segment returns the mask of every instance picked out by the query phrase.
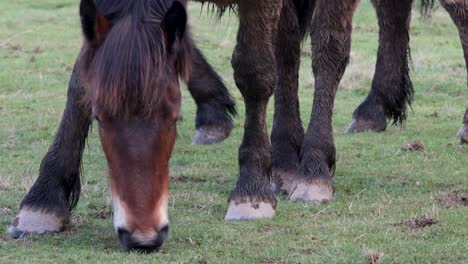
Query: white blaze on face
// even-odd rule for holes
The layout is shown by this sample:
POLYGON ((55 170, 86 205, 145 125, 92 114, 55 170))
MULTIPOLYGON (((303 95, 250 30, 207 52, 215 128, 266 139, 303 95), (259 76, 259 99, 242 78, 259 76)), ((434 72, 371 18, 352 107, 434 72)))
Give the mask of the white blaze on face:
POLYGON ((122 203, 118 196, 116 194, 112 194, 113 206, 114 211, 113 214, 114 227, 116 232, 117 232, 119 228, 126 230, 128 229, 128 226, 126 222, 126 213, 124 208, 125 208, 122 203))
POLYGON ((168 213, 168 197, 167 193, 162 196, 158 206, 157 208, 158 212, 157 214, 160 218, 158 229, 162 229, 164 227, 169 224, 168 213))
POLYGON ((144 244, 146 242, 150 243, 157 235, 157 231, 169 224, 168 215, 168 198, 167 194, 162 197, 161 198, 153 213, 155 224, 154 228, 149 228, 150 232, 142 232, 139 230, 131 230, 127 221, 128 213, 126 209, 127 207, 123 201, 121 201, 118 195, 114 193, 112 196, 114 213, 114 217, 113 218, 115 231, 118 232, 119 229, 123 229, 133 233, 133 238, 144 244))

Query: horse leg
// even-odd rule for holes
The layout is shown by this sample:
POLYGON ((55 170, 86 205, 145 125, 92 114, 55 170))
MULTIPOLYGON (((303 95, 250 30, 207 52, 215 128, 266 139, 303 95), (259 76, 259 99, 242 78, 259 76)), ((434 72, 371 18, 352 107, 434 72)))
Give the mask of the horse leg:
POLYGON ((198 49, 194 46, 194 53, 192 70, 192 74, 188 82, 188 88, 197 105, 196 124, 197 131, 193 139, 193 144, 212 144, 220 142, 228 137, 233 126, 231 117, 236 115, 235 103, 228 91, 221 78, 213 69, 198 49))
POLYGON ((78 61, 75 65, 69 84, 66 107, 57 133, 54 140, 40 166, 39 176, 30 190, 21 203, 19 214, 7 231, 11 236, 17 238, 30 234, 43 234, 63 231, 70 218, 70 212, 78 201, 80 193, 80 169, 81 159, 90 124, 90 109, 82 101, 84 90, 79 80, 78 61))
POLYGON ((272 170, 273 174, 274 188, 277 192, 288 193, 291 187, 290 183, 294 179, 299 165, 299 156, 302 142, 304 138, 304 131, 300 116, 298 94, 298 84, 300 61, 300 47, 304 34, 301 30, 300 23, 296 7, 290 0, 284 3, 283 9, 279 23, 275 50, 277 63, 278 82, 274 91, 275 101, 275 108, 274 119, 271 137, 272 146, 273 150, 272 155, 272 170))
POLYGON ((350 133, 368 131, 374 131, 378 132, 386 130, 387 125, 387 119, 391 120, 395 124, 404 122, 407 116, 407 104, 411 104, 413 96, 413 86, 409 74, 408 57, 409 59, 409 30, 411 15, 412 0, 387 1, 373 0, 372 2, 376 10, 379 24, 379 45, 375 72, 371 90, 368 96, 355 111, 353 115, 353 120, 344 133, 350 133))
MULTIPOLYGON (((443 7, 447 10, 456 26, 457 26, 464 53, 465 63, 467 71, 467 78, 468 76, 468 1, 464 0, 440 0, 443 7)), ((461 138, 461 143, 468 143, 468 109, 467 107, 463 120, 463 125, 457 135, 461 138)))
POLYGON ((275 56, 273 43, 274 35, 276 31, 282 5, 282 1, 274 0, 253 1, 249 0, 241 0, 238 6, 239 14, 239 28, 236 47, 233 54, 232 63, 234 70, 234 79, 244 99, 246 114, 243 139, 239 151, 240 175, 235 188, 230 195, 228 208, 225 219, 229 221, 242 220, 249 220, 261 218, 269 218, 274 216, 276 205, 276 199, 270 185, 271 167, 271 149, 266 124, 266 110, 269 99, 272 94, 277 81, 275 56))
POLYGON ((318 203, 329 201, 333 195, 333 188, 332 177, 335 166, 335 149, 333 137, 332 120, 334 101, 339 82, 344 73, 349 60, 351 43, 352 19, 358 0, 316 0, 315 9, 311 27, 312 53, 312 63, 315 80, 315 88, 313 106, 310 123, 303 142, 300 155, 301 161, 299 169, 300 178, 297 178, 289 195, 289 200, 318 203))

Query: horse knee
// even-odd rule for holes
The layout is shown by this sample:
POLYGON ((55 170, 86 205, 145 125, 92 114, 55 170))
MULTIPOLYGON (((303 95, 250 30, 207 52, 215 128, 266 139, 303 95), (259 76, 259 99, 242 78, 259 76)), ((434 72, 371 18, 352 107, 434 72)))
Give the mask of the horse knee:
POLYGON ((234 78, 237 86, 243 97, 258 100, 267 100, 273 93, 277 80, 275 59, 272 52, 269 54, 263 54, 260 52, 256 52, 251 49, 250 51, 246 52, 247 49, 236 48, 233 54, 231 62, 234 70, 234 78))

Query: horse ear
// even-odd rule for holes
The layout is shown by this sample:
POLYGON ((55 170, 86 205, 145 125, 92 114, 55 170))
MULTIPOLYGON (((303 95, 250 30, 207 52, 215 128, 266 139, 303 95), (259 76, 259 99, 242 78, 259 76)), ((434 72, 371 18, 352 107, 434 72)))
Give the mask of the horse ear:
POLYGON ((184 36, 186 28, 187 20, 187 14, 184 5, 178 1, 175 1, 166 13, 163 20, 162 25, 166 38, 166 43, 169 51, 172 51, 172 48, 177 40, 181 40, 184 36))
POLYGON ((105 17, 97 8, 93 0, 82 0, 80 4, 80 15, 83 33, 87 41, 88 41, 94 45, 98 45, 103 42, 110 28, 110 23, 105 17))

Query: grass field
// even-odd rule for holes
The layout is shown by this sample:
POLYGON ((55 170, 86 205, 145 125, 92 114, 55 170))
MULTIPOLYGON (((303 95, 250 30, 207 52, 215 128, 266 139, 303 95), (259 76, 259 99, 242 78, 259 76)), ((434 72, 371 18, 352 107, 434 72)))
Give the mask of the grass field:
MULTIPOLYGON (((228 14, 219 21, 195 4, 189 7, 195 39, 210 61, 223 77, 239 104, 239 114, 231 137, 222 144, 214 146, 191 146, 191 138, 194 133, 195 104, 184 89, 183 120, 179 126, 179 136, 172 159, 170 201, 171 234, 161 253, 144 255, 122 251, 113 230, 105 160, 95 128, 91 133, 84 156, 83 191, 80 202, 75 211, 71 228, 62 234, 48 237, 29 237, 13 241, 6 234, 6 229, 17 212, 19 203, 35 179, 41 159, 52 141, 65 105, 67 84, 81 41, 77 0, 14 0, 0 2, 0 44, 14 35, 13 40, 0 48, 0 263, 100 263, 105 262, 134 263, 365 263, 378 257, 380 263, 468 263, 468 209, 461 196, 468 197, 468 149, 459 145, 456 136, 467 102, 466 72, 457 32, 448 15, 440 8, 429 21, 421 20, 417 12, 413 16, 412 35, 413 78, 416 91, 415 103, 405 128, 391 127, 384 133, 366 133, 355 135, 344 135, 343 130, 351 120, 351 114, 368 92, 374 67, 378 30, 375 16, 369 1, 363 0, 355 17, 351 63, 342 82, 336 101, 334 124, 338 163, 335 176, 336 196, 331 204, 316 206, 308 206, 279 199, 276 218, 267 221, 228 223, 223 222, 229 192, 234 186, 238 174, 237 151, 243 131, 243 102, 233 82, 230 58, 235 42, 237 18, 228 14), (402 151, 400 145, 415 140, 423 141, 424 151, 402 151)), ((313 93, 310 57, 304 56, 301 72, 300 98, 303 121, 308 122, 313 93)), ((269 117, 271 127, 272 110, 270 106, 269 117)))

